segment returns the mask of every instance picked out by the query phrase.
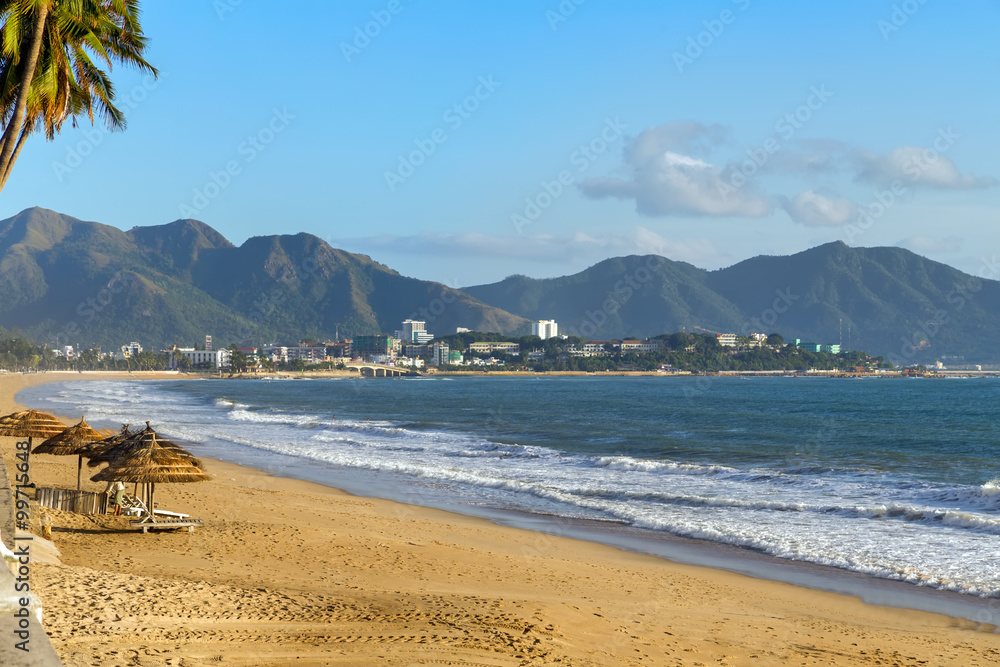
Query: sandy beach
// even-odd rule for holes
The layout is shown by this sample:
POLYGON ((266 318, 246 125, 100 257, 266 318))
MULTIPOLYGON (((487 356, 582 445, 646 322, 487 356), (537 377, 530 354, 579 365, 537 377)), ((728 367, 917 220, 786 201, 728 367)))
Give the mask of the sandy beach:
MULTIPOLYGON (((33 563, 34 589, 44 602, 44 624, 65 665, 710 665, 990 665, 1000 663, 1000 637, 993 628, 934 614, 868 605, 857 599, 626 552, 611 547, 499 526, 486 520, 351 495, 315 484, 280 478, 220 461, 204 460, 210 483, 157 485, 157 505, 205 520, 196 532, 127 532, 125 519, 48 510, 62 564, 33 563)), ((77 457, 32 456, 31 477, 40 486, 74 486, 77 457)), ((0 376, 0 414, 18 409, 13 396, 23 387, 41 382, 128 377, 122 374, 0 376)), ((10 469, 15 439, 3 438, 0 446, 10 469)), ((86 481, 84 489, 103 490, 104 485, 86 481)), ((80 415, 64 415, 73 424, 80 415)))

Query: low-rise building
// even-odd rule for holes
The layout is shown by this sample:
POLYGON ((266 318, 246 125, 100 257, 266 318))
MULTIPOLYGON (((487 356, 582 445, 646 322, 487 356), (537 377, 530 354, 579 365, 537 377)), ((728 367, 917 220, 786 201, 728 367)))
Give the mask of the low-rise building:
POLYGON ((288 363, 289 357, 288 348, 284 346, 270 345, 265 345, 261 351, 272 363, 288 363))
POLYGON ((520 354, 520 344, 512 342, 476 342, 470 343, 469 348, 470 353, 479 354, 487 354, 497 352, 502 352, 508 354, 520 354))
POLYGON ((620 349, 622 353, 647 353, 660 351, 661 347, 660 341, 638 340, 623 340, 620 344, 620 349))
POLYGON ((192 367, 206 366, 213 369, 226 368, 230 366, 231 360, 231 351, 227 349, 211 350, 196 350, 193 348, 174 348, 169 350, 170 358, 170 368, 174 369, 178 367, 178 360, 183 357, 190 360, 192 367))
POLYGON ((735 333, 717 333, 716 336, 717 341, 721 346, 728 347, 736 347, 737 343, 737 337, 735 333))
POLYGON ((142 346, 137 342, 133 341, 126 345, 121 346, 123 357, 127 359, 136 357, 143 352, 142 346))
POLYGON ((382 334, 378 335, 365 335, 355 336, 352 340, 352 356, 366 360, 375 356, 388 356, 390 357, 394 355, 394 340, 392 336, 382 334))

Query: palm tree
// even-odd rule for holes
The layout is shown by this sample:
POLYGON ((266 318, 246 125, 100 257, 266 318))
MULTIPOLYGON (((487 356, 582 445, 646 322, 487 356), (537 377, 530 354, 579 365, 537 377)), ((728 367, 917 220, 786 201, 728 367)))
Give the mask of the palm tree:
POLYGON ((108 74, 98 64, 103 63, 110 72, 116 62, 156 75, 158 71, 141 57, 148 43, 139 25, 139 0, 0 0, 0 117, 3 123, 3 133, 0 137, 0 192, 4 186, 28 136, 43 129, 47 139, 52 140, 67 119, 76 127, 79 115, 86 115, 93 125, 95 110, 111 131, 125 129, 125 116, 114 104, 115 91, 108 74))

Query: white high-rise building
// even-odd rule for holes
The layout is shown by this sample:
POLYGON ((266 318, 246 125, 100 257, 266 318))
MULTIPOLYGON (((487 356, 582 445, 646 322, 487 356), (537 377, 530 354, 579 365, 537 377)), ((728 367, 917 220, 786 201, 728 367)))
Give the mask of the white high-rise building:
POLYGON ((409 319, 402 322, 402 328, 398 333, 398 337, 406 343, 423 342, 417 340, 419 332, 424 332, 424 337, 427 335, 425 331, 425 321, 417 321, 409 319))
POLYGON ((538 335, 542 340, 558 336, 558 324, 553 320, 539 320, 532 323, 532 335, 538 335))

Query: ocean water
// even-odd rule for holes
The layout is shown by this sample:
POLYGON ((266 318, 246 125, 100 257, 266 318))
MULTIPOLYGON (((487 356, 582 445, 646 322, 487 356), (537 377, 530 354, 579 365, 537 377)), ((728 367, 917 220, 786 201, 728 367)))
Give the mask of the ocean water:
POLYGON ((90 423, 108 427, 149 420, 159 432, 189 444, 192 452, 274 471, 306 470, 306 477, 355 492, 432 506, 491 508, 605 522, 621 531, 649 531, 730 545, 773 556, 982 597, 1000 597, 1000 560, 994 556, 1000 540, 1000 435, 997 431, 1000 380, 987 379, 669 378, 585 377, 496 378, 492 377, 312 380, 188 380, 145 382, 108 381, 43 385, 20 392, 20 402, 66 415, 85 414, 90 423))

